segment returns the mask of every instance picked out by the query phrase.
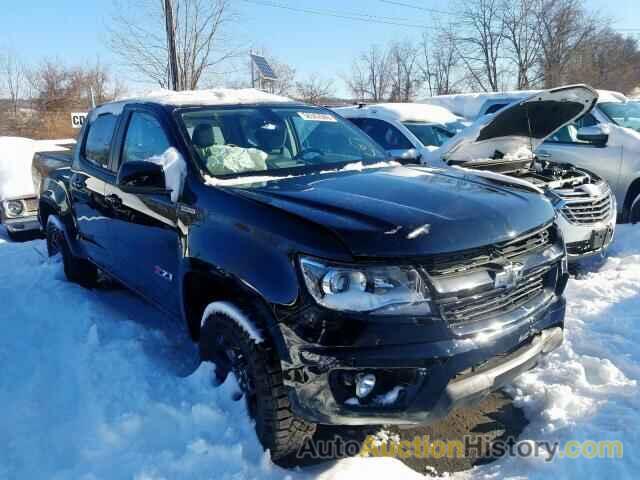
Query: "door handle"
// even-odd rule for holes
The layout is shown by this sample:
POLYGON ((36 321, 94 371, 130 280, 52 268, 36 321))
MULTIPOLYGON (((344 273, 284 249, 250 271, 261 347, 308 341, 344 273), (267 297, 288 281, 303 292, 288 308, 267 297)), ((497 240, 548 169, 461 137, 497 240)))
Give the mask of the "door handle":
POLYGON ((535 155, 540 158, 547 159, 552 157, 552 155, 546 151, 540 151, 535 155))
POLYGON ((123 205, 122 199, 117 195, 115 194, 111 194, 105 197, 105 199, 106 203, 113 208, 121 208, 123 205))
POLYGON ((82 190, 86 189, 86 184, 85 180, 76 175, 75 174, 72 178, 71 183, 72 187, 77 190, 82 190))

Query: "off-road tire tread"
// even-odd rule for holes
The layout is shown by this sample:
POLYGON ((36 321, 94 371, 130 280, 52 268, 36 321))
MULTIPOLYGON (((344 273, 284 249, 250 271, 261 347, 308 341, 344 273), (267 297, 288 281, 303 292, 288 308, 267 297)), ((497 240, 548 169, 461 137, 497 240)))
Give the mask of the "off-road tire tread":
MULTIPOLYGON (((256 393, 256 400, 260 405, 256 409, 258 417, 261 411, 266 413, 262 419, 254 418, 257 434, 264 448, 270 450, 271 459, 276 463, 285 466, 289 465, 293 456, 315 432, 317 425, 298 417, 293 413, 284 384, 279 360, 273 347, 267 339, 260 343, 256 343, 245 330, 238 325, 234 320, 221 313, 215 313, 207 319, 207 323, 216 322, 214 330, 236 340, 242 351, 246 352, 248 365, 254 366, 254 378, 256 393)), ((244 307, 243 312, 248 312, 244 307)))

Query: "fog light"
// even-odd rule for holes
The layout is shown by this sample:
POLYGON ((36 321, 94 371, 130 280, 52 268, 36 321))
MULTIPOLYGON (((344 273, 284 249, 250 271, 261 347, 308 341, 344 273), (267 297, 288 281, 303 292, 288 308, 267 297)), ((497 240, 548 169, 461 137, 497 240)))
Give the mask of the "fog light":
POLYGON ((356 378, 356 396, 361 399, 367 397, 373 390, 375 386, 376 382, 376 378, 374 374, 359 374, 356 378))

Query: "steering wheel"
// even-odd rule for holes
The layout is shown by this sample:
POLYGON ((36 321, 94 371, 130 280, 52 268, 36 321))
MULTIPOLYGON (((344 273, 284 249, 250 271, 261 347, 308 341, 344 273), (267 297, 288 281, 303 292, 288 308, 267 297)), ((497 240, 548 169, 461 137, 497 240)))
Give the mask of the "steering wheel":
POLYGON ((318 163, 317 160, 319 158, 323 158, 325 154, 324 152, 316 148, 308 148, 302 150, 296 154, 293 158, 293 160, 305 160, 311 163, 318 163), (311 153, 314 153, 318 155, 312 159, 305 159, 304 156, 311 153))

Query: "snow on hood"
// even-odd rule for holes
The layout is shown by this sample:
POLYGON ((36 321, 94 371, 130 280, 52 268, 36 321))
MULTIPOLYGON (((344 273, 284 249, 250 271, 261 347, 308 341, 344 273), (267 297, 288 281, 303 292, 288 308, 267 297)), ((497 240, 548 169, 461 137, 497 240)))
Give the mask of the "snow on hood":
POLYGON ((429 152, 429 157, 436 156, 448 162, 467 162, 495 158, 497 151, 506 158, 522 159, 527 155, 531 158, 531 153, 550 136, 558 130, 589 112, 594 106, 598 97, 596 91, 585 85, 575 85, 540 92, 501 110, 494 115, 486 115, 442 145, 438 150, 429 152))
POLYGON ((453 114, 448 110, 440 106, 415 103, 383 103, 379 104, 366 105, 361 107, 343 107, 332 109, 337 113, 347 118, 369 117, 382 118, 386 118, 403 122, 409 122, 432 123, 445 124, 460 121, 461 118, 453 114))
MULTIPOLYGON (((263 174, 223 178, 205 175, 205 183, 210 186, 223 187, 246 186, 299 177, 310 175, 314 175, 313 172, 306 174, 282 176, 263 174)), ((368 164, 361 162, 352 162, 340 168, 323 170, 314 174, 321 175, 331 173, 354 171, 358 171, 399 166, 400 163, 393 161, 384 161, 368 164)))
POLYGON ((0 137, 0 200, 31 196, 35 196, 34 186, 31 171, 32 160, 34 153, 42 151, 61 151, 68 150, 59 144, 75 143, 74 139, 52 140, 35 140, 19 137, 0 137))

